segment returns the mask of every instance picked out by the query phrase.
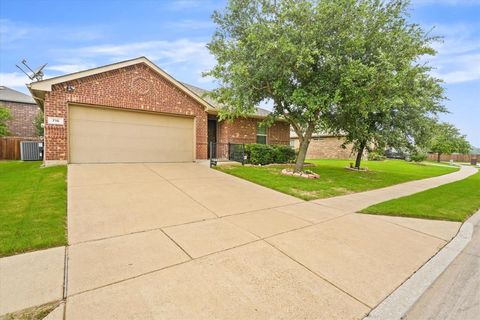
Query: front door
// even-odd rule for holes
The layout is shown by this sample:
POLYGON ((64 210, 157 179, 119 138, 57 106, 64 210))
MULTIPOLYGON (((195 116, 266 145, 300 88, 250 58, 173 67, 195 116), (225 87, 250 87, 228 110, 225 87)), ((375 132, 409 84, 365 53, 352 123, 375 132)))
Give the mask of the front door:
POLYGON ((211 158, 211 157, 216 158, 216 149, 215 147, 211 150, 210 151, 212 143, 215 144, 217 141, 217 120, 213 119, 209 119, 208 122, 208 157, 211 158))

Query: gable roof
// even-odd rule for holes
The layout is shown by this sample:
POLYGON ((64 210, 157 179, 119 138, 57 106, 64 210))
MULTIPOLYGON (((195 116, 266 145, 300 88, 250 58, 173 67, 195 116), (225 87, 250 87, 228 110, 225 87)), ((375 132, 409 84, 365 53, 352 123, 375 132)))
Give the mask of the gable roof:
POLYGON ((23 93, 12 89, 5 86, 0 86, 0 101, 5 101, 22 103, 29 104, 36 104, 35 100, 29 95, 23 93))
POLYGON ((172 83, 178 88, 192 98, 201 104, 205 109, 207 111, 215 108, 205 100, 201 98, 186 87, 152 62, 145 57, 144 56, 107 65, 82 71, 68 74, 47 79, 30 83, 27 86, 35 100, 43 107, 43 103, 45 92, 51 91, 53 85, 79 79, 85 77, 94 75, 113 70, 119 69, 141 63, 145 64, 172 83))
MULTIPOLYGON (((209 91, 189 84, 178 81, 145 57, 144 56, 107 65, 82 71, 55 77, 39 81, 33 82, 27 85, 33 97, 42 108, 45 92, 51 91, 53 85, 79 79, 85 77, 98 74, 105 72, 122 68, 141 63, 145 64, 172 83, 178 88, 202 105, 208 113, 216 114, 223 106, 215 101, 215 100, 205 95, 209 91)), ((251 115, 254 117, 264 118, 270 114, 269 110, 257 107, 255 114, 251 115)))

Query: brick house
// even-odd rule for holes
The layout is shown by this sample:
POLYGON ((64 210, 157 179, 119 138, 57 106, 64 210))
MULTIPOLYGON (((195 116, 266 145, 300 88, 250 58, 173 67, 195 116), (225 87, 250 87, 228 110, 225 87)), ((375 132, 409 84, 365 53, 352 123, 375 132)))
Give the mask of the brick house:
MULTIPOLYGON (((345 149, 341 147, 344 141, 342 136, 338 136, 325 133, 318 133, 313 135, 308 148, 306 158, 309 159, 355 159, 356 154, 352 153, 352 149, 351 145, 347 145, 345 149)), ((295 133, 292 132, 291 135, 290 145, 296 150, 298 150, 300 144, 298 138, 295 133)))
POLYGON ((36 137, 37 133, 34 125, 34 121, 40 111, 40 109, 32 97, 23 93, 4 86, 0 86, 0 105, 9 109, 13 119, 7 121, 7 125, 9 132, 9 136, 24 137, 36 137))
POLYGON ((208 159, 208 146, 212 143, 224 144, 231 143, 251 143, 288 144, 290 135, 289 124, 279 120, 267 129, 258 124, 268 115, 268 111, 258 108, 255 114, 232 121, 218 121, 217 116, 220 106, 210 99, 202 97, 204 90, 177 81, 145 57, 134 59, 32 83, 28 87, 37 103, 45 114, 45 164, 131 162, 185 162, 208 159))

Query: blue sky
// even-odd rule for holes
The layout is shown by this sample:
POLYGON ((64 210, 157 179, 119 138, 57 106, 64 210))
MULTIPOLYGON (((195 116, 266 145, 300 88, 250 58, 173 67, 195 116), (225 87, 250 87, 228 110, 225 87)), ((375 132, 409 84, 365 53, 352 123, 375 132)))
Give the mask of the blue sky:
MULTIPOLYGON (((29 80, 14 67, 22 58, 26 58, 31 66, 37 66, 47 62, 46 77, 68 73, 144 55, 179 80, 206 88, 212 88, 216 84, 210 79, 201 77, 201 72, 210 68, 216 62, 205 47, 215 29, 210 17, 213 10, 224 7, 225 1, 205 0, 151 1, 139 0, 71 0, 53 1, 0 0, 0 84, 26 92, 25 85, 29 80)), ((449 100, 445 102, 450 112, 440 118, 456 124, 475 146, 480 146, 480 0, 412 0, 411 20, 422 25, 427 30, 433 29, 432 34, 444 36, 444 42, 435 45, 439 55, 428 59, 435 68, 434 74, 446 81, 444 85, 449 100)))

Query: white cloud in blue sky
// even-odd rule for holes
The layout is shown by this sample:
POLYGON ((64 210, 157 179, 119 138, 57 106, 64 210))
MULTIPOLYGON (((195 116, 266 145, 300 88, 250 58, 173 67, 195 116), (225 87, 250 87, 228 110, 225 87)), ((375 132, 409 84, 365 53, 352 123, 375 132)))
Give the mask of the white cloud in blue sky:
MULTIPOLYGON (((179 80, 210 89, 216 85, 212 78, 202 78, 201 73, 212 67, 216 62, 205 47, 214 31, 214 26, 210 18, 212 11, 223 7, 226 1, 192 0, 166 1, 148 1, 116 0, 94 1, 72 0, 67 2, 58 0, 47 1, 49 10, 41 10, 45 5, 32 10, 32 1, 0 1, 0 84, 24 91, 27 78, 14 66, 24 57, 34 66, 49 62, 45 72, 47 77, 73 72, 140 56, 146 56, 179 80)), ((454 123, 462 129, 475 144, 480 146, 480 132, 472 114, 480 114, 480 95, 480 0, 413 0, 412 21, 419 23, 427 30, 433 29, 432 34, 444 36, 444 41, 435 45, 439 55, 427 59, 435 67, 434 74, 444 80, 449 100, 447 104, 452 113, 442 118, 454 123)))

